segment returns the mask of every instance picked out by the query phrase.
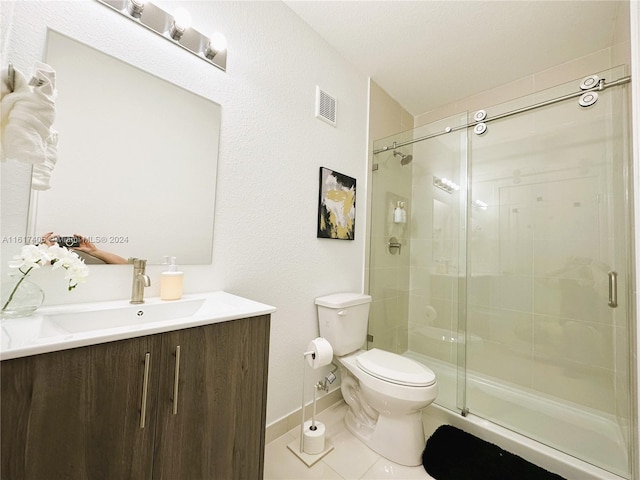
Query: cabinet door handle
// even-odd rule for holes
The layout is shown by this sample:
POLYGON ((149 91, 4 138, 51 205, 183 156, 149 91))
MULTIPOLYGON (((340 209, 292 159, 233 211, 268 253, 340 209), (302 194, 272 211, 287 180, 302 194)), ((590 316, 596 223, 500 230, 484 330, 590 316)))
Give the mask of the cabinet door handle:
POLYGON ((146 353, 145 356, 144 365, 143 388, 142 392, 140 424, 140 428, 144 429, 145 427, 146 409, 147 401, 148 385, 150 365, 150 353, 146 353))
POLYGON ((176 356, 175 362, 174 377, 173 400, 173 413, 175 416, 178 412, 178 399, 179 381, 180 361, 181 347, 176 345, 175 358, 176 356))

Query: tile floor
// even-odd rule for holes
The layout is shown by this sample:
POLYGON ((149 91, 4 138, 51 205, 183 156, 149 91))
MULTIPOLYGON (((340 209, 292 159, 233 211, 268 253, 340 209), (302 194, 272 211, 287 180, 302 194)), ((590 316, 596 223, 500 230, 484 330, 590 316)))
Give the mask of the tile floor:
POLYGON ((396 464, 384 458, 372 451, 346 429, 343 420, 347 407, 344 402, 340 402, 318 414, 317 420, 325 424, 327 434, 326 438, 333 444, 334 450, 309 469, 293 452, 286 448, 288 444, 299 437, 299 427, 272 441, 266 446, 264 480, 305 480, 309 479, 330 480, 381 480, 386 479, 409 480, 434 480, 425 471, 422 466, 408 467, 396 464))

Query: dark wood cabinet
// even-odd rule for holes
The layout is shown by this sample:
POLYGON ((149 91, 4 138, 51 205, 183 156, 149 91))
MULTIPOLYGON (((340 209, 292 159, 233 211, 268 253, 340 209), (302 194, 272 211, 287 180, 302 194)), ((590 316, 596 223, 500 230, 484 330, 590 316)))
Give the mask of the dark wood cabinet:
POLYGON ((142 480, 261 479, 263 471, 264 440, 269 328, 270 316, 264 315, 126 340, 4 361, 0 363, 0 405, 1 479, 27 479, 121 479, 142 480))
POLYGON ((168 333, 163 336, 163 349, 167 353, 161 368, 158 396, 158 415, 154 470, 154 479, 262 479, 263 460, 269 325, 265 318, 257 318, 216 324, 215 328, 202 327, 168 333), (174 401, 175 382, 178 377, 177 402, 174 401), (176 362, 179 357, 179 370, 176 374, 176 362))
MULTIPOLYGON (((152 461, 155 425, 150 424, 144 429, 140 429, 140 411, 146 353, 157 350, 160 342, 158 335, 4 361, 0 363, 1 392, 0 405, 1 479, 5 479, 148 478, 152 468, 152 461)), ((155 402, 148 402, 147 418, 155 418, 155 402)), ((149 369, 150 382, 157 383, 158 367, 149 369)))

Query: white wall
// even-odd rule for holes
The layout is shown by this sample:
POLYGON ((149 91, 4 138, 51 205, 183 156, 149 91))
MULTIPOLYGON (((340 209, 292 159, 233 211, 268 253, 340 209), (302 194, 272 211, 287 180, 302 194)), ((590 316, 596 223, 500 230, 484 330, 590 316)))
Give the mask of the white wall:
MULTIPOLYGON (((272 319, 267 420, 269 424, 299 407, 302 364, 301 355, 309 341, 318 335, 314 297, 339 291, 362 291, 365 237, 366 175, 367 78, 351 67, 281 2, 156 2, 169 12, 179 3, 191 12, 195 28, 202 31, 222 30, 228 41, 227 73, 222 72, 94 1, 87 0, 62 2, 1 2, 2 18, 3 69, 9 60, 20 70, 29 72, 34 61, 42 59, 47 26, 160 76, 223 105, 212 266, 184 266, 186 293, 221 289, 278 307, 272 319), (355 241, 316 239, 319 166, 325 166, 356 178, 358 183, 355 241), (316 84, 338 100, 337 129, 313 117, 316 84)), ((38 281, 43 287, 49 304, 125 298, 130 294, 131 274, 129 266, 92 266, 88 282, 69 294, 56 272, 41 272, 38 281)), ((2 189, 2 236, 24 235, 22 220, 27 212, 28 184, 3 166, 2 189)), ((160 267, 148 268, 153 284, 145 295, 158 296, 160 267)), ((2 244, 2 267, 19 246, 2 244)))

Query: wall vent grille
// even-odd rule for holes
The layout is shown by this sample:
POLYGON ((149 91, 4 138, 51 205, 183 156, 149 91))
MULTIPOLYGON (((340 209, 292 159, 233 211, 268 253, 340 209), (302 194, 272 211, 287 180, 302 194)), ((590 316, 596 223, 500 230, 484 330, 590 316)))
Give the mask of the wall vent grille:
POLYGON ((316 86, 316 111, 315 116, 335 127, 336 125, 336 99, 316 86))

